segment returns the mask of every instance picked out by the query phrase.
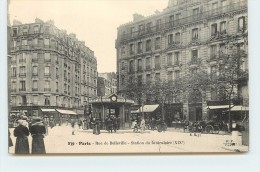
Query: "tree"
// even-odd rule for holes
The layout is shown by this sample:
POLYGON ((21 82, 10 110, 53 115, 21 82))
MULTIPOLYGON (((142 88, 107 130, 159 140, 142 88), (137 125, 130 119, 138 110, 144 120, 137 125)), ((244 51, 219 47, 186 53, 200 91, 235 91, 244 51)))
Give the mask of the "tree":
POLYGON ((218 90, 218 97, 221 99, 227 99, 229 107, 228 110, 228 120, 230 127, 231 125, 231 110, 232 102, 236 99, 234 98, 238 98, 238 94, 236 94, 235 89, 241 81, 248 78, 248 72, 241 67, 247 59, 245 59, 246 55, 244 48, 246 41, 246 35, 228 35, 228 40, 225 44, 225 49, 218 52, 219 56, 218 61, 219 69, 219 73, 217 77, 213 79, 212 80, 212 85, 216 86, 218 90))

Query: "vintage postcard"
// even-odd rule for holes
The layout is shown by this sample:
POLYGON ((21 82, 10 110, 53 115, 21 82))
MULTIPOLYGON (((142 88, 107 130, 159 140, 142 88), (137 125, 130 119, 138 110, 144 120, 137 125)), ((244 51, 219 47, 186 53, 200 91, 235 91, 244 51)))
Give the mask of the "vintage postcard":
POLYGON ((126 0, 64 0, 43 0, 39 1, 23 0, 8 0, 8 7, 8 89, 8 98, 9 154, 62 154, 151 153, 220 153, 248 152, 249 142, 248 43, 248 11, 247 0, 126 0))

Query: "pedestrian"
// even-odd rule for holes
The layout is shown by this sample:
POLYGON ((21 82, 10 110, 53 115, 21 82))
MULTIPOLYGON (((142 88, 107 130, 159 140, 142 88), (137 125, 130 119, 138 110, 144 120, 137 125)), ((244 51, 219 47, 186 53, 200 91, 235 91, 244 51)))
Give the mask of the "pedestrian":
POLYGON ((107 120, 106 121, 108 133, 112 133, 113 126, 113 122, 111 118, 111 117, 108 116, 107 120))
POLYGON ((23 125, 26 125, 24 121, 20 119, 19 121, 18 119, 18 125, 14 130, 14 135, 16 138, 15 150, 15 154, 29 154, 29 144, 28 140, 29 132, 28 128, 25 126, 23 125))
POLYGON ((96 121, 95 129, 96 127, 95 131, 96 129, 96 133, 94 134, 99 135, 100 133, 100 128, 101 122, 98 118, 96 121))
POLYGON ((118 123, 117 125, 117 120, 115 116, 113 116, 112 121, 114 132, 116 132, 118 125, 117 127, 118 123))
POLYGON ((95 118, 93 118, 91 122, 91 125, 93 130, 93 134, 96 134, 97 132, 97 126, 96 128, 97 123, 95 118))
POLYGON ((8 129, 8 138, 9 136, 8 144, 10 148, 11 146, 12 148, 13 144, 12 140, 10 136, 10 131, 8 129))
POLYGON ((49 122, 51 130, 55 125, 55 122, 53 116, 50 117, 50 122, 49 122))
POLYGON ((134 120, 133 124, 132 124, 134 129, 133 132, 138 132, 138 127, 137 120, 134 120))
POLYGON ((117 122, 117 130, 121 129, 120 128, 120 117, 118 117, 116 118, 117 122))
POLYGON ((72 135, 75 135, 76 125, 76 119, 73 117, 71 117, 71 121, 70 119, 72 130, 72 135))
POLYGON ((145 129, 145 119, 143 117, 140 124, 141 130, 142 135, 143 134, 145 129))
POLYGON ((34 119, 33 120, 32 126, 29 129, 30 132, 32 136, 32 154, 44 154, 46 153, 44 141, 44 136, 46 133, 46 129, 41 119, 41 118, 38 117, 34 119))

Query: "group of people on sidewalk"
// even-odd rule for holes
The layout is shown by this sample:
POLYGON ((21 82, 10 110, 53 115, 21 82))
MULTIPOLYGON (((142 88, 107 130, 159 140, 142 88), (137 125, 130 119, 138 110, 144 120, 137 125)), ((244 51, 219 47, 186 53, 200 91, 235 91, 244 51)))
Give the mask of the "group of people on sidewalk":
POLYGON ((115 116, 116 115, 107 115, 105 119, 105 125, 106 129, 108 132, 109 133, 113 133, 113 130, 115 133, 118 129, 119 131, 120 125, 120 118, 115 116))
MULTIPOLYGON (((15 154, 30 154, 28 137, 31 133, 32 138, 31 151, 32 154, 45 154, 46 152, 45 148, 44 139, 46 132, 46 128, 42 119, 38 117, 31 118, 30 121, 27 116, 23 116, 22 118, 17 121, 18 122, 18 126, 14 129, 13 134, 16 138, 15 149, 15 154)), ((10 131, 9 133, 9 147, 13 145, 12 141, 10 137, 10 131)))

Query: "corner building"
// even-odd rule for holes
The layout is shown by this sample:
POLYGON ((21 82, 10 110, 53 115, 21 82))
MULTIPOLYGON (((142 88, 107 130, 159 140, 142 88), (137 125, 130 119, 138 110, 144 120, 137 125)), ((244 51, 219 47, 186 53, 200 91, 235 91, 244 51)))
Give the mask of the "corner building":
POLYGON ((27 24, 23 24, 19 21, 15 21, 11 29, 11 50, 9 62, 10 102, 11 111, 22 111, 30 115, 40 115, 45 112, 48 113, 48 109, 56 109, 65 110, 64 113, 74 111, 75 113, 83 115, 84 111, 84 105, 87 104, 90 98, 95 98, 97 94, 97 61, 93 51, 87 47, 83 41, 79 41, 74 33, 67 34, 65 30, 58 29, 55 25, 53 21, 44 22, 37 18, 34 23, 27 24))
MULTIPOLYGON (((128 81, 136 78, 145 82, 150 81, 155 82, 158 80, 165 80, 169 81, 182 77, 189 72, 193 73, 200 69, 206 70, 210 75, 219 74, 219 65, 216 59, 218 56, 217 52, 221 51, 225 51, 224 44, 227 40, 225 38, 226 34, 233 35, 237 35, 241 44, 240 48, 245 50, 244 63, 240 66, 244 71, 248 71, 247 58, 247 45, 242 35, 247 31, 247 25, 248 21, 247 14, 247 0, 241 0, 169 0, 168 7, 161 12, 157 12, 151 16, 145 17, 139 14, 133 14, 133 21, 125 24, 118 27, 118 33, 116 42, 117 56, 118 88, 119 92, 125 89, 128 81)), ((192 121, 197 121, 209 117, 208 107, 210 103, 217 104, 222 104, 215 99, 214 93, 209 90, 205 92, 206 98, 202 97, 199 101, 191 103, 185 98, 177 101, 173 99, 172 104, 168 109, 173 109, 172 115, 177 115, 181 113, 182 119, 185 118, 192 121)), ((239 83, 235 89, 236 95, 244 99, 248 99, 248 76, 244 81, 239 83)))

